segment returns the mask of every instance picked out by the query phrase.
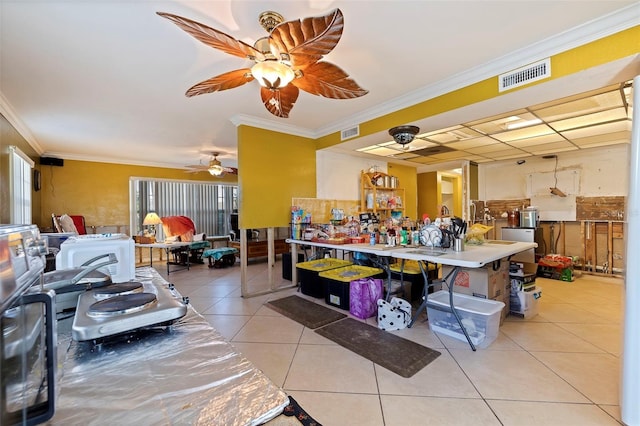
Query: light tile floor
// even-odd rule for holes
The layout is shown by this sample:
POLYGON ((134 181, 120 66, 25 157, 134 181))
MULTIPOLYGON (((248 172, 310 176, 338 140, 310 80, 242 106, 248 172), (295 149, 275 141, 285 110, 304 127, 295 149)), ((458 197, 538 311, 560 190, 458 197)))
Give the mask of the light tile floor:
MULTIPOLYGON (((355 354, 265 306, 266 301, 297 293, 294 287, 271 294, 242 299, 240 289, 240 266, 236 265, 225 269, 211 269, 204 265, 195 265, 188 271, 173 272, 167 277, 163 266, 156 269, 185 296, 189 296, 191 304, 232 344, 323 425, 408 425, 421 424, 444 425, 620 425, 619 386, 623 307, 623 284, 621 279, 583 275, 571 283, 538 278, 537 285, 543 288, 538 315, 528 320, 507 316, 496 340, 487 348, 473 352, 465 342, 431 332, 424 316, 411 328, 393 333, 440 351, 442 355, 411 378, 403 378, 355 354)), ((250 264, 247 277, 251 290, 267 289, 268 263, 255 261, 250 264)), ((291 282, 281 279, 281 265, 277 261, 271 272, 281 286, 291 286, 291 282)), ((375 317, 366 321, 375 325, 375 317)), ((323 304, 324 300, 308 298, 323 304)))

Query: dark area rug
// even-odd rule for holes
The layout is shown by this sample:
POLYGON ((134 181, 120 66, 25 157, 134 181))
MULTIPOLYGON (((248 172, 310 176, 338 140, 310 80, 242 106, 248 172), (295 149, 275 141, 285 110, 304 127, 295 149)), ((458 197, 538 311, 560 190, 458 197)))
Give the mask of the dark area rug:
POLYGON ((379 365, 403 377, 408 378, 412 376, 438 357, 441 353, 434 350, 351 318, 347 318, 319 328, 315 332, 366 358, 379 365))
POLYGON ((267 306, 276 311, 298 322, 311 329, 315 329, 339 320, 345 318, 346 315, 295 295, 267 302, 267 306))

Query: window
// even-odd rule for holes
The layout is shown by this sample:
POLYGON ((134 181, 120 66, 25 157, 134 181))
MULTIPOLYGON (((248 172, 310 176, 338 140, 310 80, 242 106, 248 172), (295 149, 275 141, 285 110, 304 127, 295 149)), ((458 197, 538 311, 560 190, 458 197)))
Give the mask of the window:
POLYGON ((34 166, 34 162, 18 148, 14 146, 10 146, 10 177, 11 213, 10 220, 12 224, 32 224, 31 181, 32 169, 34 166))
MULTIPOLYGON (((141 178, 131 178, 130 183, 130 191, 131 231, 133 236, 139 234, 143 228, 142 223, 147 212, 154 211, 160 216, 184 215, 192 219, 198 233, 204 233, 208 235, 230 235, 230 213, 237 208, 238 200, 238 188, 234 185, 215 184, 206 182, 183 181, 141 178)), ((159 239, 164 237, 159 233, 159 239)), ((161 232, 161 228, 156 230, 161 232)))

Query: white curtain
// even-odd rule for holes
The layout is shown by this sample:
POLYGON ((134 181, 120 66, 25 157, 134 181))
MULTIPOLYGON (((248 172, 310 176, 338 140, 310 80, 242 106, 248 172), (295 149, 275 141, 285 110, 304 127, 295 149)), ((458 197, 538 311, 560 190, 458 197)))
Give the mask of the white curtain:
POLYGON ((10 171, 11 213, 10 220, 12 224, 32 224, 32 207, 31 194, 32 170, 34 166, 34 162, 18 148, 14 146, 10 146, 10 171))

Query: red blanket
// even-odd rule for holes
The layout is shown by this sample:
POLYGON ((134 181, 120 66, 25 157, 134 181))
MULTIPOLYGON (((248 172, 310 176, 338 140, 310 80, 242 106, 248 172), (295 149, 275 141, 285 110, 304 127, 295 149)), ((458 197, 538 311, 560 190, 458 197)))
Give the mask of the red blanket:
POLYGON ((181 241, 186 242, 193 241, 193 237, 195 233, 195 226, 193 222, 189 217, 183 216, 168 216, 161 218, 164 232, 167 237, 179 236, 181 241))

